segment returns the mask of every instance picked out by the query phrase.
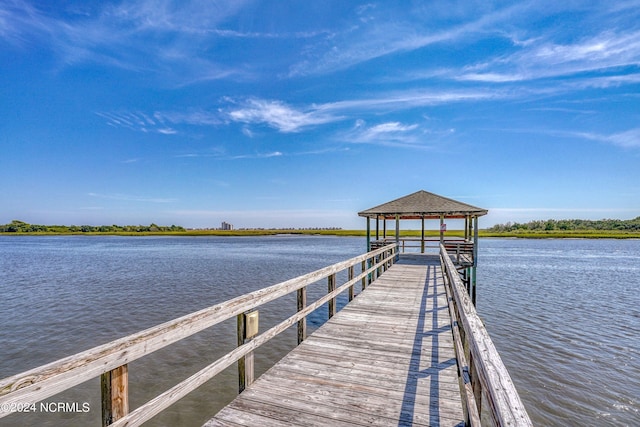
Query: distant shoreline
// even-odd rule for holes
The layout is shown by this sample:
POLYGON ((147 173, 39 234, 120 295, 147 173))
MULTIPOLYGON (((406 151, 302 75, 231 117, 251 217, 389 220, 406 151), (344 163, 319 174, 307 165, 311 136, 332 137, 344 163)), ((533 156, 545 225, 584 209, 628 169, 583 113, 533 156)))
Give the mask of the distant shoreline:
MULTIPOLYGON (((11 236, 55 236, 74 235, 97 236, 189 236, 193 237, 202 236, 253 236, 301 235, 312 236, 366 237, 366 230, 341 230, 307 229, 303 230, 293 229, 245 229, 241 230, 200 230, 166 231, 118 232, 5 232, 0 235, 11 236)), ((604 230, 562 230, 518 231, 500 232, 485 230, 479 230, 479 238, 516 238, 539 239, 575 238, 584 239, 640 239, 640 232, 634 231, 604 230)), ((419 238, 422 230, 400 230, 400 238, 408 237, 419 238)), ((454 230, 445 232, 445 237, 463 237, 463 230, 454 230)), ((425 237, 438 237, 440 233, 436 230, 425 230, 425 237)), ((394 234, 387 232, 387 238, 393 238, 394 234)), ((376 237, 373 232, 372 238, 376 237)))

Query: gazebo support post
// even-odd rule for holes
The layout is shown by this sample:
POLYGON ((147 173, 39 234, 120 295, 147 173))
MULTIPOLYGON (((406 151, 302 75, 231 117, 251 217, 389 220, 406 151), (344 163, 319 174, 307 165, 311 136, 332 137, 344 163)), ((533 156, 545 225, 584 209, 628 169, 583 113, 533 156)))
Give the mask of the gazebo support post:
POLYGON ((465 217, 464 230, 464 237, 465 241, 469 240, 468 232, 469 226, 469 215, 466 215, 465 217))
MULTIPOLYGON (((397 213, 395 216, 396 223, 395 228, 395 238, 397 247, 399 248, 400 238, 400 228, 399 224, 400 220, 400 217, 397 213)), ((396 252, 399 253, 399 250, 396 252)))
POLYGON ((367 217, 366 236, 367 252, 370 252, 371 250, 370 231, 370 219, 371 218, 367 217))
POLYGON ((476 268, 477 264, 478 244, 478 216, 474 216, 474 230, 473 253, 473 263, 471 275, 471 295, 472 303, 476 306, 476 268))
POLYGON ((444 215, 440 215, 440 244, 443 244, 444 242, 444 229, 443 231, 444 225, 444 215))
POLYGON ((376 241, 379 241, 379 218, 380 217, 376 216, 376 241))
POLYGON ((422 216, 421 221, 421 253, 425 253, 425 220, 424 216, 422 216))
MULTIPOLYGON (((469 242, 471 239, 471 215, 465 215, 464 232, 464 238, 465 242, 469 242)), ((464 274, 463 278, 466 289, 470 295, 471 289, 471 267, 466 267, 464 270, 464 274)))

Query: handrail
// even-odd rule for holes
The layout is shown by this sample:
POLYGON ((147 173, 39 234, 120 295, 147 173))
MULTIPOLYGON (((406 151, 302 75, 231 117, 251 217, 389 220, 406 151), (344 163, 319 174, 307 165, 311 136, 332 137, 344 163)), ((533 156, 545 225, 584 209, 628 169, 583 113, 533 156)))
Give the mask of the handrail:
MULTIPOLYGON (((328 277, 330 290, 325 296, 308 305, 298 306, 297 313, 251 340, 239 346, 190 377, 128 414, 128 403, 124 413, 113 415, 116 411, 109 406, 111 402, 106 402, 112 413, 105 415, 105 387, 103 382, 103 425, 124 426, 137 426, 148 420, 223 370, 294 324, 306 321, 306 316, 328 302, 331 310, 335 311, 335 297, 349 288, 349 296, 353 295, 353 286, 360 280, 363 288, 393 263, 397 252, 397 245, 389 245, 384 247, 271 286, 246 294, 156 326, 10 377, 0 380, 0 407, 12 407, 18 405, 31 405, 98 376, 104 376, 126 367, 131 362, 235 316, 239 316, 264 304, 296 291, 305 290, 307 286, 328 277), (349 279, 339 287, 335 285, 336 273, 348 269, 349 279), (362 272, 354 276, 353 267, 360 263, 362 272)), ((12 412, 0 411, 0 418, 12 412)), ((128 401, 127 395, 118 399, 128 401)), ((124 389, 129 388, 125 382, 124 389)))
MULTIPOLYGON (((449 248, 455 248, 458 255, 457 262, 462 265, 473 265, 473 248, 474 244, 472 240, 459 237, 446 237, 441 241, 438 236, 428 236, 423 239, 420 237, 402 237, 398 239, 398 251, 401 253, 407 253, 416 249, 423 253, 427 249, 438 249, 440 244, 443 243, 449 248)), ((395 237, 386 237, 370 241, 372 250, 383 247, 387 245, 396 243, 395 237)))
MULTIPOLYGON (((482 415, 483 396, 487 397, 487 407, 496 426, 533 426, 530 419, 508 372, 484 325, 477 312, 444 245, 440 245, 440 257, 444 269, 443 273, 446 279, 446 283, 450 288, 451 300, 453 307, 452 322, 459 332, 461 337, 460 342, 456 342, 456 352, 464 353, 464 359, 468 360, 468 367, 459 360, 459 368, 462 372, 467 371, 469 376, 468 381, 463 381, 466 389, 469 382, 473 391, 476 408, 471 408, 470 413, 476 412, 482 415)), ((465 399, 469 407, 469 399, 465 399)))

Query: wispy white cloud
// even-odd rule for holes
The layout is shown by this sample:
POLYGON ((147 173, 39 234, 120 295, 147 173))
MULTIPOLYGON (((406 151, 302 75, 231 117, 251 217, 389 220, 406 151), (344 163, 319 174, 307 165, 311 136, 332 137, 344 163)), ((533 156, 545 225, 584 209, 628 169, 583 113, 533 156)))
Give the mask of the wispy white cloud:
POLYGON ((120 127, 145 133, 152 132, 168 135, 172 135, 178 133, 178 131, 168 126, 166 126, 164 122, 160 122, 141 112, 96 112, 97 115, 105 119, 107 125, 114 127, 120 127))
MULTIPOLYGON (((227 1, 171 1, 133 0, 116 4, 100 3, 93 5, 59 7, 53 14, 27 2, 18 0, 8 4, 0 4, 0 36, 16 45, 25 46, 32 44, 48 46, 57 54, 61 66, 65 66, 89 62, 162 76, 173 85, 182 85, 207 80, 223 79, 232 76, 243 78, 248 75, 245 66, 236 66, 221 62, 207 54, 207 47, 222 38, 243 36, 242 32, 221 30, 217 27, 241 11, 249 0, 227 1)), ((251 37, 270 37, 263 34, 250 34, 251 37)))
POLYGON ((608 134, 603 134, 591 132, 581 132, 569 133, 572 135, 588 139, 613 144, 625 148, 640 148, 640 128, 635 128, 623 132, 608 134))
POLYGON ((215 126, 223 124, 224 121, 218 112, 210 112, 203 110, 198 110, 190 109, 185 111, 157 111, 151 114, 147 114, 139 111, 131 112, 96 112, 97 115, 105 119, 107 125, 115 127, 120 127, 142 132, 154 132, 166 135, 173 135, 179 133, 173 126, 187 125, 196 126, 215 126))
MULTIPOLYGON (((454 78, 459 81, 467 81, 482 82, 495 83, 516 82, 526 80, 527 76, 523 74, 506 74, 491 72, 481 73, 475 72, 471 72, 458 75, 454 78)), ((440 76, 447 74, 445 73, 441 73, 440 76)))
MULTIPOLYGON (((283 101, 257 98, 238 100, 226 97, 221 100, 225 104, 213 111, 194 109, 183 111, 157 111, 149 114, 140 112, 97 112, 110 126, 126 128, 137 131, 158 133, 169 135, 178 133, 181 125, 200 126, 221 126, 231 123, 242 123, 242 133, 249 138, 256 137, 256 130, 250 126, 265 126, 283 133, 296 133, 312 129, 319 126, 348 120, 363 114, 384 112, 385 113, 398 112, 421 107, 470 102, 477 102, 516 98, 521 95, 512 90, 481 89, 415 90, 383 92, 372 98, 356 98, 326 103, 294 106, 283 101)), ((388 125, 368 130, 371 135, 384 133, 388 135, 406 130, 399 127, 393 129, 388 125)))
POLYGON ((174 129, 170 128, 162 128, 157 130, 158 132, 159 133, 167 135, 172 135, 177 133, 178 132, 174 129))
POLYGON ((157 111, 153 113, 153 117, 161 124, 169 123, 176 124, 183 124, 201 126, 216 126, 224 123, 218 112, 213 112, 201 109, 188 109, 184 111, 157 111))
POLYGON ((409 146, 414 147, 418 146, 423 147, 421 144, 420 132, 417 124, 403 124, 399 122, 388 122, 369 126, 362 120, 358 120, 350 131, 341 136, 341 138, 351 143, 362 143, 393 146, 409 146))
POLYGON ((139 32, 150 31, 200 34, 215 31, 218 25, 237 13, 248 2, 244 0, 239 0, 232 2, 217 0, 176 1, 166 0, 162 1, 148 0, 134 0, 105 7, 101 17, 114 19, 118 22, 126 23, 134 30, 139 32))
MULTIPOLYGON (((382 93, 377 97, 345 100, 320 104, 310 104, 306 106, 294 107, 282 101, 253 98, 245 101, 235 101, 230 98, 226 99, 234 106, 222 110, 228 120, 248 124, 265 125, 284 133, 300 132, 317 126, 346 120, 357 114, 380 111, 388 112, 399 111, 426 106, 430 106, 466 102, 474 102, 509 98, 515 95, 508 91, 481 89, 457 90, 445 90, 395 91, 388 93, 382 93)), ((399 134, 406 130, 399 124, 394 128, 389 123, 384 126, 368 130, 370 136, 386 133, 389 137, 392 133, 399 134)), ((244 127, 242 132, 252 136, 252 131, 244 127)))
POLYGON ((607 133, 583 131, 558 130, 538 129, 502 129, 502 131, 529 133, 536 133, 566 138, 577 138, 606 143, 618 146, 624 148, 640 148, 640 128, 634 128, 621 132, 607 133))
MULTIPOLYGON (((559 43, 547 40, 538 40, 523 47, 517 52, 467 67, 459 74, 451 73, 456 80, 498 83, 505 83, 566 76, 584 73, 603 72, 613 73, 613 76, 600 76, 605 79, 616 79, 619 83, 623 83, 629 71, 623 68, 640 66, 640 30, 630 31, 626 29, 615 30, 609 29, 593 36, 587 37, 572 43, 559 43)), ((580 77, 592 79, 593 75, 580 77)))
POLYGON ((398 122, 389 122, 377 125, 376 125, 368 129, 371 134, 376 135, 394 133, 404 133, 410 131, 412 131, 419 126, 415 124, 409 125, 404 125, 398 122))
POLYGON ((162 204, 169 203, 174 203, 179 200, 172 198, 156 198, 142 197, 133 195, 121 194, 104 194, 91 192, 87 194, 91 197, 102 199, 114 200, 131 202, 154 203, 158 203, 162 204))
POLYGON ((242 133, 246 136, 250 138, 254 138, 255 136, 255 132, 251 130, 248 126, 244 126, 242 129, 242 133))
POLYGON ((255 98, 240 102, 235 106, 226 111, 226 117, 232 121, 248 124, 264 124, 281 132, 286 133, 298 132, 304 129, 315 126, 342 120, 342 117, 334 115, 330 113, 311 106, 303 109, 299 108, 297 109, 281 101, 258 99, 255 98))
POLYGON ((617 75, 609 75, 588 77, 577 79, 573 79, 570 81, 563 81, 557 86, 561 89, 572 90, 579 90, 593 88, 603 89, 613 87, 618 87, 628 85, 632 85, 640 83, 640 73, 627 73, 629 74, 617 75))
POLYGON ((273 152, 266 153, 248 154, 232 156, 228 158, 232 160, 237 159, 251 159, 268 158, 279 157, 283 156, 283 153, 279 151, 275 151, 273 152))
POLYGON ((413 51, 432 45, 457 41, 468 38, 475 38, 489 31, 493 31, 497 22, 507 21, 512 15, 529 9, 527 1, 502 9, 490 10, 478 17, 476 4, 470 3, 464 7, 467 21, 445 28, 431 26, 429 18, 432 12, 428 6, 421 12, 414 10, 402 16, 389 16, 389 10, 381 7, 358 8, 358 18, 361 24, 356 26, 347 28, 340 34, 333 37, 326 43, 318 45, 307 58, 291 66, 289 76, 329 73, 386 56, 413 51))
POLYGON ((434 143, 440 141, 447 136, 455 133, 455 129, 451 128, 442 130, 438 130, 428 129, 418 124, 405 124, 398 122, 387 122, 368 126, 364 120, 357 120, 354 126, 346 132, 339 134, 338 139, 345 142, 354 143, 370 144, 403 148, 420 149, 430 149, 434 147, 434 143))
POLYGON ((210 158, 220 160, 230 160, 253 159, 266 159, 284 156, 285 154, 280 151, 276 151, 240 154, 230 154, 225 150, 213 149, 203 151, 180 154, 173 156, 176 158, 210 158))
POLYGON ((553 107, 539 107, 535 108, 530 108, 529 111, 557 112, 561 113, 574 114, 594 114, 597 112, 594 110, 589 110, 573 108, 553 107))
POLYGON ((387 111, 400 111, 418 107, 444 105, 457 103, 496 100, 511 98, 516 95, 512 91, 483 88, 472 88, 470 89, 422 89, 401 91, 381 92, 375 97, 346 100, 323 104, 315 106, 319 111, 334 112, 361 111, 367 112, 383 110, 387 111))
POLYGON ((229 102, 240 103, 239 107, 226 109, 226 114, 231 120, 249 124, 266 124, 283 132, 295 132, 310 127, 349 119, 354 113, 385 112, 401 111, 426 106, 433 106, 467 102, 475 102, 513 98, 519 95, 510 90, 501 90, 485 88, 476 89, 453 89, 415 90, 380 92, 376 97, 366 98, 357 98, 318 104, 312 104, 295 108, 280 100, 269 100, 254 98, 241 103, 227 98, 229 102))
POLYGON ((610 142, 623 147, 632 148, 640 147, 640 128, 636 128, 628 131, 614 134, 608 136, 606 140, 610 142))

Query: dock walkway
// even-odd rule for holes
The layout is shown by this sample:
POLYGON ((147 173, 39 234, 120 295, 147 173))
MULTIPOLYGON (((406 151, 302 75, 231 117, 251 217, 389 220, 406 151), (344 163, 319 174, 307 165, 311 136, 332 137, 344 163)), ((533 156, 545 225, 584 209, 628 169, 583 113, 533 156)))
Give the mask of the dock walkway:
POLYGON ((451 326, 439 257, 435 255, 404 254, 396 264, 383 274, 362 293, 252 384, 233 401, 206 423, 205 427, 226 426, 351 426, 355 425, 402 426, 407 425, 452 426, 463 425, 463 412, 451 326))

